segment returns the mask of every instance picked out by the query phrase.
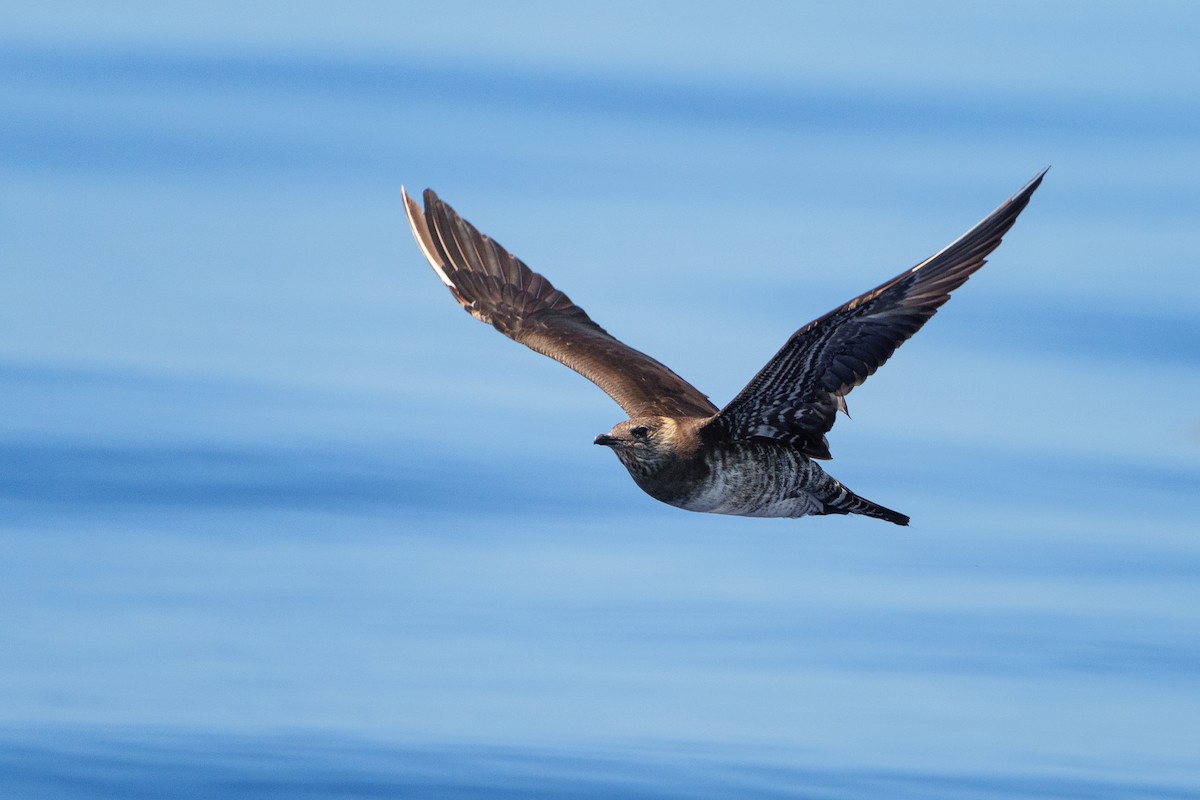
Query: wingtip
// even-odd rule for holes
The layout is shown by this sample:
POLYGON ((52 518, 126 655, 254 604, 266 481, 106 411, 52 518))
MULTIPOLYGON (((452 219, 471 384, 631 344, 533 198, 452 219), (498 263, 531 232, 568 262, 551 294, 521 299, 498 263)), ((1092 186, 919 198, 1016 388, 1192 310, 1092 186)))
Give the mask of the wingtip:
POLYGON ((1011 216, 1010 225, 1029 203, 1034 192, 1039 188, 1050 168, 1047 165, 993 213, 1007 211, 1011 216))
MULTIPOLYGON (((408 195, 406 190, 402 185, 401 189, 406 215, 413 235, 422 253, 441 281, 457 296, 457 288, 447 273, 446 269, 437 253, 425 214, 415 200, 408 195)), ((426 207, 430 205, 429 198, 437 199, 431 189, 425 189, 424 196, 426 207)))
POLYGON ((414 217, 421 216, 421 209, 413 199, 407 192, 405 187, 402 183, 401 188, 401 192, 403 204, 410 223, 415 229, 414 217))
POLYGON ((1014 197, 1026 196, 1030 195, 1039 187, 1050 168, 1050 165, 1047 165, 1030 180, 1014 197))

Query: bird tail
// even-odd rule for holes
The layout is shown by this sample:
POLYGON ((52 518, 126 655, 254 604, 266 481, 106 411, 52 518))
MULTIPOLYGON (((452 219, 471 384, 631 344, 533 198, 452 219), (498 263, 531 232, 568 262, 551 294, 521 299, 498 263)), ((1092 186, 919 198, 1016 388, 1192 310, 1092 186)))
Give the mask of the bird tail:
POLYGON ((888 521, 901 526, 907 526, 911 520, 908 516, 895 511, 870 501, 856 494, 839 483, 838 492, 831 498, 824 501, 824 514, 859 514, 888 521))

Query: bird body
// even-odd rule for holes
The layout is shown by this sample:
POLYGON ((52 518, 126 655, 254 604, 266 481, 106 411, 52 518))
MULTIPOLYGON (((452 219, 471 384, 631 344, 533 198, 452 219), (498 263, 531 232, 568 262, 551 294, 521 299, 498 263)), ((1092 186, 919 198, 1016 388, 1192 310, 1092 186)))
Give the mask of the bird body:
POLYGON ((761 517, 786 517, 856 513, 907 525, 910 518, 860 497, 829 475, 813 459, 831 459, 826 436, 839 410, 846 412, 845 395, 872 375, 984 262, 1027 205, 1044 172, 953 243, 916 266, 799 329, 731 402, 719 410, 706 396, 662 364, 611 336, 551 283, 463 219, 431 190, 426 190, 424 212, 405 192, 404 201, 410 226, 426 259, 465 311, 509 337, 578 371, 610 395, 630 416, 594 442, 611 448, 641 489, 662 502, 691 511, 761 517))
POLYGON ((611 447, 639 487, 659 501, 690 511, 754 517, 798 517, 810 515, 859 513, 907 525, 908 517, 861 498, 825 472, 818 463, 791 446, 768 439, 731 440, 713 437, 706 442, 706 426, 712 418, 691 418, 675 419, 663 417, 621 423, 612 432, 596 437, 596 443, 611 447), (634 436, 631 432, 645 428, 645 436, 634 436))

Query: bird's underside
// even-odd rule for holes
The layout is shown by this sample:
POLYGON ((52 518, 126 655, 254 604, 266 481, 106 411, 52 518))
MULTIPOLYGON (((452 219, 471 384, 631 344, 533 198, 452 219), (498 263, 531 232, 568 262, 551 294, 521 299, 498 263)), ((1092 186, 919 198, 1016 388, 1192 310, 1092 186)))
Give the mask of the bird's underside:
POLYGON ((664 365, 611 336, 547 280, 459 216, 431 190, 424 191, 425 210, 404 193, 407 217, 423 254, 457 301, 470 313, 511 338, 578 371, 610 395, 630 417, 595 442, 611 447, 641 488, 659 500, 688 510, 749 516, 796 517, 814 514, 863 514, 906 525, 910 518, 859 497, 826 473, 813 459, 831 458, 826 437, 849 392, 872 374, 979 268, 1009 230, 1043 179, 1044 172, 957 240, 923 262, 799 329, 733 400, 722 409, 664 365))

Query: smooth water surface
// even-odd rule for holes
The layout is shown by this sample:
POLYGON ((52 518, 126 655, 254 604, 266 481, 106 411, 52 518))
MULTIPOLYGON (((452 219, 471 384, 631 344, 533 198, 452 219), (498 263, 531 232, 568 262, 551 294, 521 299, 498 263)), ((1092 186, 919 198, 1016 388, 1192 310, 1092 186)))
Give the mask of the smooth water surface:
POLYGON ((4 11, 0 50, 0 797, 43 798, 548 797, 1062 798, 1200 798, 1200 249, 1196 11, 1186 4, 971 7, 932 3, 851 12, 766 4, 754 15, 672 4, 569 12, 554 7, 254 6, 4 11), (621 419, 619 408, 586 381, 463 315, 422 260, 404 224, 398 189, 429 186, 553 281, 610 331, 667 363, 723 404, 798 326, 935 252, 1049 164, 1046 182, 990 264, 862 389, 833 431, 831 472, 863 495, 914 517, 907 530, 869 519, 752 520, 688 514, 654 503, 591 438, 621 419))

